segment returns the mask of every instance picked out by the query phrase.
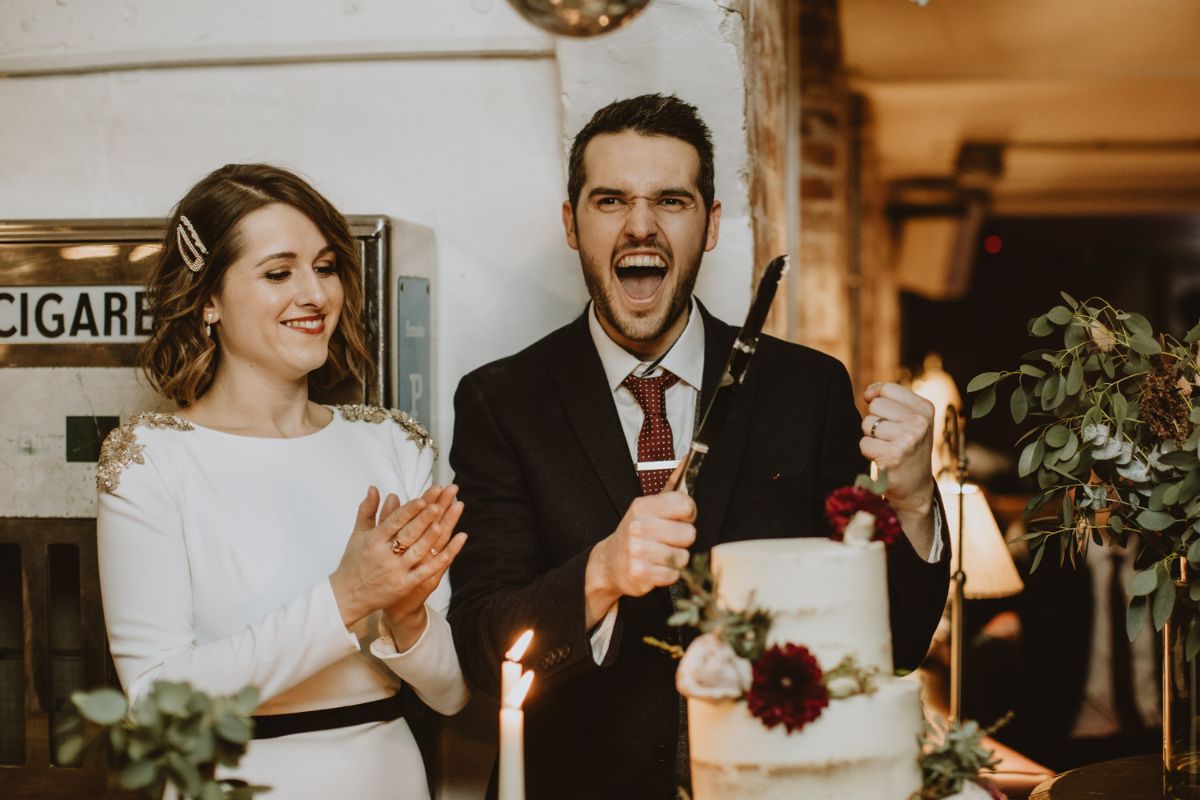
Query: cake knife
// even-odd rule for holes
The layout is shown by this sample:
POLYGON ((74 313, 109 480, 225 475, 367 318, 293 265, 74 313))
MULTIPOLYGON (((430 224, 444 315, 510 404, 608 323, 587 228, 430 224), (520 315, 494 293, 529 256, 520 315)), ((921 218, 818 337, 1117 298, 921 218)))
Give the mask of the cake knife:
POLYGON ((680 478, 668 483, 664 491, 680 489, 689 495, 693 494, 696 480, 705 457, 722 429, 737 391, 744 379, 751 359, 756 349, 763 325, 779 284, 789 267, 789 256, 781 255, 773 259, 764 270, 745 321, 736 338, 725 365, 720 382, 704 411, 698 430, 683 461, 682 486, 678 485, 680 478))

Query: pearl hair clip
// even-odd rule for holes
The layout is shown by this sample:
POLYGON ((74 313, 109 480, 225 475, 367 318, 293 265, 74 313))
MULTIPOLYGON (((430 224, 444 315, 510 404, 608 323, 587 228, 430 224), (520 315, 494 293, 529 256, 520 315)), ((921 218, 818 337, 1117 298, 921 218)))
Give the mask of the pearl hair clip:
POLYGON ((203 268, 205 261, 204 257, 208 252, 189 219, 181 214, 180 222, 177 226, 177 243, 180 254, 186 265, 193 272, 198 272, 203 268))

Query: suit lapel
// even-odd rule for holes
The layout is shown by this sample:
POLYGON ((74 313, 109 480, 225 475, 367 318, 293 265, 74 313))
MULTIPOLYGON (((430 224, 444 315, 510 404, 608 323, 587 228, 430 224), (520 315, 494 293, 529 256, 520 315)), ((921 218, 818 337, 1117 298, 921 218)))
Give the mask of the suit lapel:
POLYGON ((569 328, 565 352, 550 367, 556 390, 575 433, 612 502, 618 518, 623 515, 634 498, 640 495, 640 488, 617 413, 600 359, 590 335, 585 313, 569 328))
MULTIPOLYGON (((751 365, 749 377, 740 388, 724 426, 706 458, 695 488, 695 498, 698 506, 697 537, 693 550, 704 553, 720 541, 720 533, 737 473, 745 448, 753 401, 755 381, 751 379, 755 365, 751 365)), ((701 410, 705 409, 723 375, 724 367, 737 332, 711 315, 700 305, 705 332, 705 360, 703 384, 701 390, 701 410)))

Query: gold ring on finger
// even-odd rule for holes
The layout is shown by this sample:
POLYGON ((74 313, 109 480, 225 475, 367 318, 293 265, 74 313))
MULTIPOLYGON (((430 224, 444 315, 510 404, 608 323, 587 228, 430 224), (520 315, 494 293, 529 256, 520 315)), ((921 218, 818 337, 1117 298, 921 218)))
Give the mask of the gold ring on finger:
POLYGON ((438 555, 439 551, 436 547, 430 549, 430 555, 434 556, 438 555))
POLYGON ((391 542, 391 550, 396 555, 403 555, 408 550, 408 546, 402 543, 397 539, 393 539, 391 542))
POLYGON ((876 438, 876 432, 878 427, 885 419, 881 417, 877 417, 875 421, 871 425, 868 435, 871 438, 876 438))

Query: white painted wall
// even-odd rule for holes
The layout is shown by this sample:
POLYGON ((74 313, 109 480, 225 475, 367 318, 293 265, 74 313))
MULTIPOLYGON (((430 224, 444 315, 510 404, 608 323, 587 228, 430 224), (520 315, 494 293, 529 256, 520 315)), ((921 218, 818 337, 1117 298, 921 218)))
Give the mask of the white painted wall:
POLYGON ((489 61, 485 70, 472 60, 370 62, 165 70, 14 79, 0 82, 0 105, 23 110, 8 119, 0 136, 0 215, 5 218, 163 216, 194 182, 216 166, 232 161, 268 161, 302 171, 344 212, 380 214, 420 222, 436 231, 438 252, 435 347, 438 440, 449 441, 448 404, 457 378, 465 369, 497 356, 546 327, 569 319, 583 288, 561 247, 556 220, 562 173, 558 160, 558 78, 553 59, 489 61), (508 314, 503 300, 522 295, 524 314, 508 314))
POLYGON ((562 240, 557 211, 565 189, 564 147, 593 110, 612 99, 647 91, 675 92, 698 105, 713 128, 717 145, 718 193, 725 206, 721 245, 707 260, 697 291, 716 312, 738 320, 748 303, 751 248, 745 189, 740 17, 709 0, 659 0, 628 28, 598 39, 558 42, 525 24, 506 4, 495 0, 308 1, 58 0, 7 0, 0 16, 0 72, 21 76, 0 81, 5 123, 0 132, 0 218, 162 216, 196 179, 225 162, 263 160, 294 168, 308 176, 346 213, 380 213, 429 225, 437 238, 434 432, 448 444, 453 390, 463 372, 524 345, 577 314, 585 296, 577 260, 562 240), (359 59, 345 62, 238 64, 256 58, 338 55, 359 59), (101 69, 79 75, 56 70, 101 69))
POLYGON ((528 25, 501 0, 227 0, 206 0, 200 4, 181 0, 6 0, 0 11, 0 72, 25 72, 153 64, 203 63, 230 59, 328 56, 341 58, 471 52, 553 53, 553 38, 528 25))
MULTIPOLYGON (((0 219, 162 217, 193 183, 213 168, 232 161, 267 161, 299 170, 347 214, 387 214, 431 227, 437 244, 434 305, 435 436, 447 450, 452 427, 451 398, 462 373, 516 350, 578 315, 586 297, 576 255, 564 244, 558 210, 565 193, 565 148, 592 111, 611 100, 647 91, 673 92, 698 105, 716 136, 718 197, 725 203, 720 246, 706 259, 697 292, 717 314, 738 322, 748 303, 752 270, 747 200, 740 15, 715 0, 658 0, 628 28, 591 41, 558 41, 528 26, 501 0, 20 0, 2 0, 0 15, 0 164, 0 219)), ((443 797, 478 797, 490 763, 494 718, 485 712, 463 718, 449 752, 443 797)))

